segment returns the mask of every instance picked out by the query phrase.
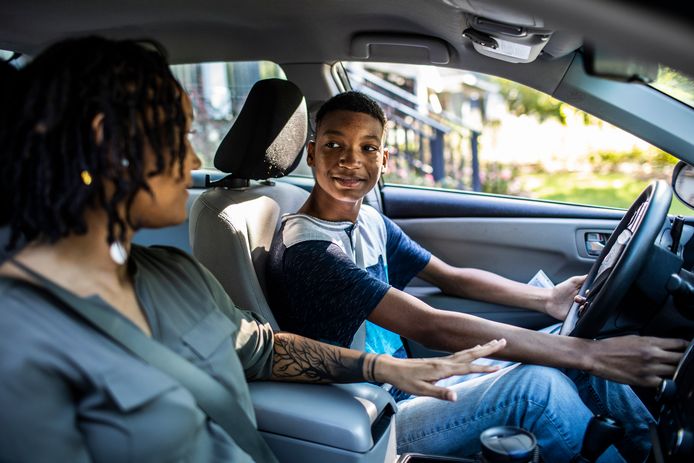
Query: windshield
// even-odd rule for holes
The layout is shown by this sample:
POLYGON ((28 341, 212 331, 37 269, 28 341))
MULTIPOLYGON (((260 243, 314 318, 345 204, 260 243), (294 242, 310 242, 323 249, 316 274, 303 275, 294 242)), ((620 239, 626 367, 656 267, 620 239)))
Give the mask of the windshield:
POLYGON ((691 107, 694 107, 694 80, 683 74, 671 68, 661 65, 659 65, 658 76, 656 80, 649 85, 673 98, 684 103, 691 107))

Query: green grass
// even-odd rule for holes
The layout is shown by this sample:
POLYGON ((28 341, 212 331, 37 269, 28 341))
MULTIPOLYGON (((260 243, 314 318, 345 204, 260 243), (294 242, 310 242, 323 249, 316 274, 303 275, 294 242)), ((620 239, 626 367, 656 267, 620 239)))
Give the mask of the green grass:
MULTIPOLYGON (((558 173, 554 174, 536 174, 524 176, 523 191, 533 198, 552 200, 564 202, 624 208, 628 208, 648 184, 648 181, 634 179, 624 174, 613 173, 597 177, 579 173, 558 173)), ((693 210, 673 197, 673 202, 670 210, 670 214, 694 215, 693 210)))

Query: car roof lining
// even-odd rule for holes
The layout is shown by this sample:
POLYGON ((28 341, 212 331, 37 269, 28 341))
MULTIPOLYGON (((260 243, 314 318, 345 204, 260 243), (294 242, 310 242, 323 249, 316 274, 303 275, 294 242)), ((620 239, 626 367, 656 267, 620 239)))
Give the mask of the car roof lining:
MULTIPOLYGON (((679 69, 694 75, 694 59, 682 59, 693 54, 688 44, 694 43, 694 30, 683 21, 674 20, 682 11, 674 10, 666 17, 638 7, 619 10, 617 14, 608 14, 614 6, 598 0, 557 0, 549 3, 543 0, 526 0, 522 3, 510 0, 378 0, 321 0, 283 0, 198 0, 194 2, 178 2, 173 9, 169 0, 107 0, 103 1, 75 0, 68 3, 51 0, 10 0, 2 3, 0 18, 0 48, 33 55, 46 45, 64 37, 97 34, 115 38, 152 37, 162 42, 169 51, 171 63, 254 60, 263 59, 280 63, 333 62, 354 59, 349 50, 355 34, 377 31, 395 34, 416 34, 446 43, 450 50, 450 67, 512 77, 525 74, 523 67, 534 69, 536 62, 517 65, 482 56, 474 50, 470 41, 461 35, 472 17, 484 15, 491 19, 544 28, 553 32, 544 54, 559 57, 569 54, 582 44, 577 29, 587 37, 619 47, 628 45, 642 53, 644 58, 681 63, 679 69), (651 33, 668 46, 654 49, 651 33), (602 15, 595 15, 595 11, 607 11, 602 15)), ((558 84, 560 73, 554 76, 547 74, 543 89, 558 84)), ((416 64, 425 64, 426 54, 415 60, 409 54, 400 58, 416 64)))
MULTIPOLYGON (((216 50, 217 59, 239 59, 249 47, 249 54, 267 51, 271 60, 274 49, 285 48, 295 63, 306 52, 314 59, 328 60, 346 58, 330 55, 337 50, 348 51, 349 38, 354 32, 370 30, 417 33, 436 36, 458 48, 464 41, 460 35, 470 15, 486 16, 501 21, 546 28, 555 31, 583 30, 585 36, 626 44, 652 32, 679 51, 686 51, 689 42, 682 43, 683 39, 694 35, 681 8, 670 11, 667 17, 635 5, 631 8, 616 10, 616 14, 608 14, 620 5, 607 5, 603 0, 556 0, 550 3, 543 0, 525 0, 521 3, 513 0, 446 0, 432 1, 410 0, 349 0, 325 0, 318 2, 311 0, 276 1, 270 0, 199 0, 195 2, 178 2, 175 9, 168 0, 108 0, 104 1, 74 0, 68 3, 49 0, 18 0, 3 2, 0 18, 0 44, 28 53, 35 53, 45 44, 66 36, 93 33, 124 37, 136 33, 148 35, 168 35, 159 37, 172 52, 173 60, 185 59, 186 43, 193 33, 209 50, 216 50), (272 37, 284 30, 292 33, 281 35, 283 44, 289 39, 291 46, 276 47, 272 37), (242 41, 231 43, 219 40, 231 32, 242 41), (607 12, 596 17, 595 11, 607 12), (663 27, 665 20, 670 27, 663 27)), ((642 38, 642 43, 649 43, 648 37, 642 38)))
MULTIPOLYGON (((115 38, 151 36, 158 39, 170 50, 172 62, 257 59, 261 56, 273 61, 301 62, 307 60, 335 61, 348 59, 353 35, 360 32, 383 31, 431 36, 449 43, 460 54, 467 54, 463 46, 467 40, 460 35, 471 17, 466 11, 455 7, 445 1, 381 0, 377 2, 366 0, 326 0, 322 2, 296 0, 291 2, 202 0, 192 3, 179 3, 175 9, 170 8, 166 0, 153 0, 143 3, 132 0, 92 2, 85 0, 75 0, 66 5, 59 5, 49 0, 4 2, 0 19, 0 47, 35 55, 46 44, 68 36, 95 33, 115 38), (281 37, 283 46, 279 48, 272 37, 281 37), (306 15, 297 15, 295 11, 306 11, 306 15)), ((499 12, 494 18, 510 19, 499 12)), ((491 11, 489 5, 480 11, 491 11)), ((566 39, 559 36, 558 42, 566 39)))

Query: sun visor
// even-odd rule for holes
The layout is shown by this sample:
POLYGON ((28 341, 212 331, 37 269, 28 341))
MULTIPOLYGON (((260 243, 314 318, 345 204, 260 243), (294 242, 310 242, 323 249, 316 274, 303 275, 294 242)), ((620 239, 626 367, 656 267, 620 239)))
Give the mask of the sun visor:
POLYGON ((407 62, 414 60, 428 64, 441 65, 450 63, 450 54, 447 43, 437 38, 422 35, 390 33, 358 33, 351 38, 350 53, 352 59, 379 61, 407 62))

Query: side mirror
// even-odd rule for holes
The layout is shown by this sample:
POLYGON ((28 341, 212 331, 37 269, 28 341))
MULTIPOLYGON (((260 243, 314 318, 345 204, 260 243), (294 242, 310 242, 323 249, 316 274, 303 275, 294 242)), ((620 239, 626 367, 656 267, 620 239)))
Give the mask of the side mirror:
POLYGON ((676 196, 679 199, 690 207, 694 208, 694 167, 683 161, 680 161, 675 167, 673 173, 671 185, 676 196))

